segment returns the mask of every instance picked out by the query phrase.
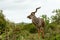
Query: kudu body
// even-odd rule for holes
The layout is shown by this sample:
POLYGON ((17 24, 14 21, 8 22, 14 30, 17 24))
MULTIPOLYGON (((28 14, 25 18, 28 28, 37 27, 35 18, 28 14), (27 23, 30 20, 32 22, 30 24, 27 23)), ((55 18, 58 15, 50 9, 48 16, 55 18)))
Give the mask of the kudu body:
POLYGON ((44 27, 45 23, 43 19, 42 18, 38 18, 35 16, 35 12, 36 13, 39 8, 40 10, 40 7, 39 7, 35 9, 37 10, 36 11, 31 13, 28 17, 27 15, 27 18, 32 19, 32 23, 36 26, 36 28, 38 31, 38 35, 40 38, 40 31, 42 34, 42 38, 44 38, 44 27))

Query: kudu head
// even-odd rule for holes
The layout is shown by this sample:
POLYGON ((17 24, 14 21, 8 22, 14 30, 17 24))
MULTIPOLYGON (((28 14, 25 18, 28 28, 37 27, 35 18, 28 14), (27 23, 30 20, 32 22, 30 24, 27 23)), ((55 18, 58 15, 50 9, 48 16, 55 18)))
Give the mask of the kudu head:
POLYGON ((36 8, 35 12, 30 12, 32 13, 28 16, 27 17, 27 18, 32 19, 33 15, 34 17, 36 12, 38 12, 36 11, 42 7, 37 7, 39 8, 36 8))

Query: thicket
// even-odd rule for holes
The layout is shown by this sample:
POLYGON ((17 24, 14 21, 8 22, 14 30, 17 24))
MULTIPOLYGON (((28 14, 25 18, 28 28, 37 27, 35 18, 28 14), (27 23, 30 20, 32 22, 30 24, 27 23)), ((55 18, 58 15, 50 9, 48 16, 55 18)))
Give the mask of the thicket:
MULTIPOLYGON (((5 15, 4 17, 3 12, 4 11, 0 10, 0 40, 38 40, 38 35, 37 31, 35 27, 32 23, 23 23, 25 22, 19 23, 15 23, 5 19, 5 15)), ((47 15, 43 15, 41 16, 45 21, 45 39, 44 40, 56 40, 60 40, 60 9, 55 9, 57 10, 53 10, 52 13, 56 13, 56 14, 51 16, 51 18, 47 17, 47 15)), ((40 40, 42 40, 44 39, 42 39, 40 35, 40 40)))

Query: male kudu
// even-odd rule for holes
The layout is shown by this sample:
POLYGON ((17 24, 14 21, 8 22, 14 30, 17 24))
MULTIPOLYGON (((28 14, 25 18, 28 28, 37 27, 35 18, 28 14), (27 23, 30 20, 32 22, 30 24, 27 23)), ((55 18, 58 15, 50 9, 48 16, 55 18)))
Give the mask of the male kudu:
POLYGON ((36 26, 36 28, 38 31, 38 35, 40 38, 40 31, 42 34, 42 38, 44 38, 44 29, 45 23, 43 19, 41 18, 37 18, 35 15, 36 12, 38 12, 36 11, 42 7, 37 7, 39 8, 36 8, 35 12, 33 12, 28 16, 27 17, 27 18, 32 19, 32 23, 36 26))

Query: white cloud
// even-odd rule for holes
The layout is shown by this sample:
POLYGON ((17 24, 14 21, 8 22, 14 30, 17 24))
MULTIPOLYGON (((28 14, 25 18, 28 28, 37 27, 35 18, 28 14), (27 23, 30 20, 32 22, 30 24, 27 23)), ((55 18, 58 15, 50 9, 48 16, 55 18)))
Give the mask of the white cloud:
POLYGON ((58 0, 1 0, 0 3, 0 10, 1 8, 4 12, 4 14, 6 17, 7 18, 12 21, 17 22, 23 22, 21 21, 26 22, 32 22, 30 20, 26 18, 28 14, 29 15, 33 10, 34 12, 35 8, 41 6, 41 10, 40 8, 36 14, 37 18, 38 17, 43 14, 47 14, 49 17, 53 14, 51 13, 53 9, 57 9, 60 8, 60 1, 58 0))

